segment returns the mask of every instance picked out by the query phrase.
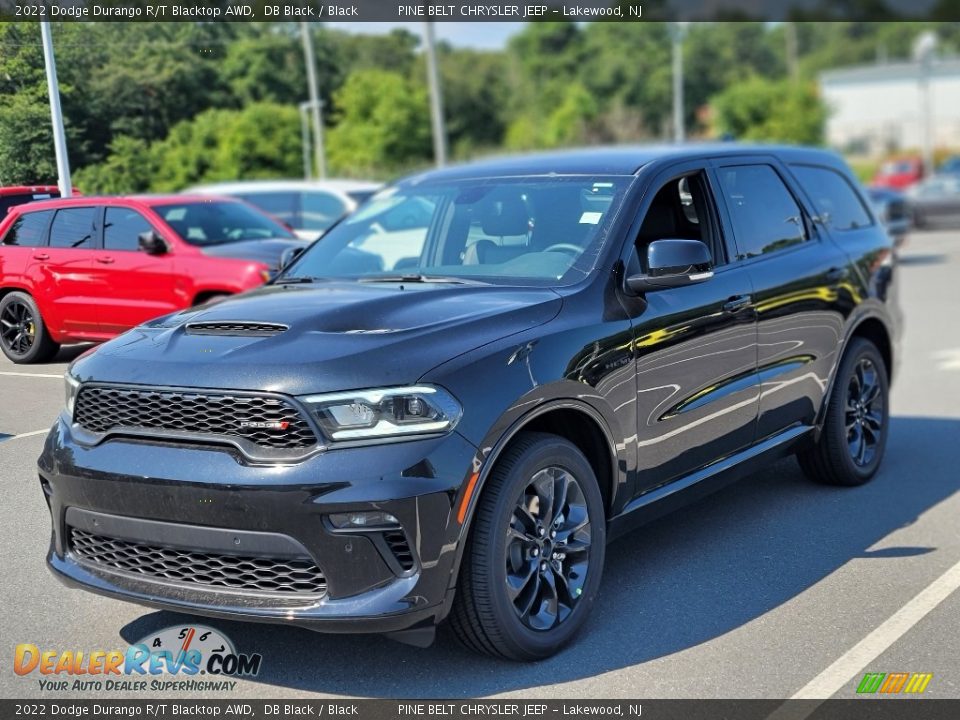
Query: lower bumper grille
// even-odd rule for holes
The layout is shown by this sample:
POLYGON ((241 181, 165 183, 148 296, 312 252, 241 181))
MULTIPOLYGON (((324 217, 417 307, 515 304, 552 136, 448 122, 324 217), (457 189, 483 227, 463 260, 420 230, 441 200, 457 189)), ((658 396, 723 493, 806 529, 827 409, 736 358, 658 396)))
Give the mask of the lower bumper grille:
POLYGON ((166 546, 146 544, 94 534, 70 526, 69 531, 70 548, 76 559, 106 569, 139 575, 149 579, 193 586, 220 588, 251 593, 274 594, 303 598, 318 598, 326 593, 327 584, 324 575, 311 559, 232 555, 185 550, 166 546))

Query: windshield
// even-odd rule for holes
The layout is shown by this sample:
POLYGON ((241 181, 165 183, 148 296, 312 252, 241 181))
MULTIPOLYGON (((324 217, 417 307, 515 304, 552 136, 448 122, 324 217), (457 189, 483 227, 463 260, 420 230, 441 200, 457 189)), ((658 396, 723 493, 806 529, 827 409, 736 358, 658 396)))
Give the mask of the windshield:
POLYGON ((293 234, 283 226, 244 203, 225 201, 193 201, 152 206, 153 210, 184 240, 190 244, 205 247, 243 241, 273 238, 295 238, 293 234))
POLYGON ((283 274, 287 277, 353 278, 363 280, 407 278, 422 276, 517 284, 566 285, 583 278, 593 269, 603 242, 632 177, 551 176, 524 178, 474 179, 392 187, 378 193, 316 243, 283 274))

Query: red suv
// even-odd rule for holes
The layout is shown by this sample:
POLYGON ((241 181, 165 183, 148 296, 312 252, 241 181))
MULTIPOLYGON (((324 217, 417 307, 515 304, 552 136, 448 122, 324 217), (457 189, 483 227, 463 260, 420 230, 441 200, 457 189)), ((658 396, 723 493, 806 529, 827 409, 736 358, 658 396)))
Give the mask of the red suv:
POLYGON ((7 214, 8 210, 14 206, 30 202, 60 197, 60 191, 56 185, 40 185, 38 186, 14 186, 0 187, 0 221, 7 214))
POLYGON ((0 349, 14 363, 41 362, 52 357, 62 343, 106 340, 149 319, 222 296, 246 291, 263 283, 281 265, 281 257, 290 249, 306 246, 284 227, 248 204, 230 198, 183 196, 115 198, 78 198, 41 201, 12 207, 0 224, 0 349))

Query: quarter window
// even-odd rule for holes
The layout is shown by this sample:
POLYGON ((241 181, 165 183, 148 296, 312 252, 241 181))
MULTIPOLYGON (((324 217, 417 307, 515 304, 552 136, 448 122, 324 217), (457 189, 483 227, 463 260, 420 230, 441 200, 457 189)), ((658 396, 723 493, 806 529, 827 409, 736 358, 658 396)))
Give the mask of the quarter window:
POLYGON ((848 230, 866 227, 872 224, 869 212, 848 180, 836 171, 826 168, 802 165, 798 165, 791 168, 812 199, 815 210, 825 224, 836 230, 848 230))
POLYGON ((48 224, 53 211, 38 211, 24 214, 14 222, 3 238, 3 244, 24 247, 36 247, 45 245, 45 235, 48 224))
POLYGON ((96 209, 92 207, 60 209, 54 218, 50 234, 50 246, 56 248, 81 248, 88 249, 94 247, 94 222, 96 209))
POLYGON ((740 257, 754 257, 772 252, 801 243, 808 239, 801 209, 775 170, 769 165, 722 166, 719 170, 720 186, 730 212, 740 257))
POLYGON ((137 211, 120 207, 108 207, 105 214, 104 231, 104 245, 107 250, 137 251, 139 247, 139 235, 153 229, 149 222, 137 211))

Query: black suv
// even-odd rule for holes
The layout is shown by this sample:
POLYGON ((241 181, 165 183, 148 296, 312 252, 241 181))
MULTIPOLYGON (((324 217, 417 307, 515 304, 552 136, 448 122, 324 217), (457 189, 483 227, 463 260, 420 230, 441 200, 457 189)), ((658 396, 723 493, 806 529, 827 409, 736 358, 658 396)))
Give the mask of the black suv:
POLYGON ((436 624, 447 617, 468 647, 524 661, 554 654, 584 624, 599 590, 606 544, 613 537, 772 459, 794 452, 810 478, 835 485, 859 485, 874 476, 883 455, 888 427, 888 390, 898 338, 892 244, 842 160, 822 150, 728 145, 599 149, 491 161, 416 175, 379 193, 296 259, 272 284, 248 294, 151 321, 79 358, 67 374, 66 407, 46 441, 38 470, 55 529, 47 562, 66 584, 148 605, 226 618, 286 623, 329 632, 379 632, 416 644, 431 642, 436 624))

